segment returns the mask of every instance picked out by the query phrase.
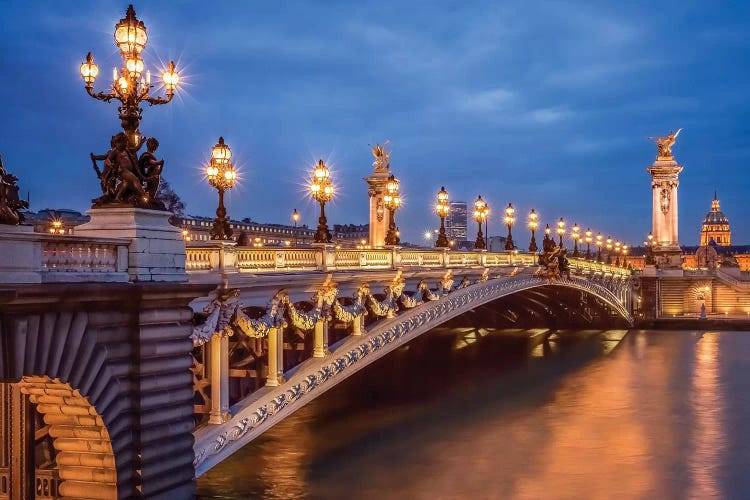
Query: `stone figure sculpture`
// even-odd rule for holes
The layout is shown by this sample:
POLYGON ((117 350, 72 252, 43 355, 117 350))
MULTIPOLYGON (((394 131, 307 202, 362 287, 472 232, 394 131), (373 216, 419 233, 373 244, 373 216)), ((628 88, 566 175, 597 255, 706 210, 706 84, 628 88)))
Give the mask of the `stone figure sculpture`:
POLYGON ((159 145, 158 141, 154 138, 149 138, 146 142, 147 150, 138 159, 137 154, 143 142, 136 148, 129 146, 127 135, 121 132, 111 138, 111 149, 103 155, 90 154, 94 170, 100 180, 102 195, 98 198, 92 200, 94 207, 119 206, 131 206, 164 210, 165 206, 155 198, 159 187, 164 161, 156 159, 154 154, 159 145), (104 161, 101 171, 98 165, 98 161, 104 161))
POLYGON ((0 156, 0 224, 13 225, 17 225, 23 222, 25 216, 20 211, 29 207, 28 201, 20 199, 19 194, 19 189, 16 183, 19 178, 7 172, 0 156))

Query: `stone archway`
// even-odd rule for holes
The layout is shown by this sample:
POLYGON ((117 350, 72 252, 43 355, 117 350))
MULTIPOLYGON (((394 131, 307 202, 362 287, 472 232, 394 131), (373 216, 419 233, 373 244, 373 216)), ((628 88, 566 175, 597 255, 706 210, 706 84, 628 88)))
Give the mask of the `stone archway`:
POLYGON ((55 461, 61 482, 57 488, 60 498, 70 497, 86 499, 111 499, 117 497, 117 475, 114 455, 109 434, 102 418, 88 399, 67 383, 45 376, 25 376, 18 384, 22 393, 27 394, 31 403, 36 404, 36 411, 42 415, 56 451, 55 461))

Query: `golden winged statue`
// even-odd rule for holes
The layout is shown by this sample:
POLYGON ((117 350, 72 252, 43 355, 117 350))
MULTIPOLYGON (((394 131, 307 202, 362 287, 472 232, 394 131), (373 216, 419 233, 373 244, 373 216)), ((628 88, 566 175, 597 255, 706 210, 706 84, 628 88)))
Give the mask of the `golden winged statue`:
POLYGON ((389 171, 390 165, 390 152, 387 151, 386 147, 390 141, 386 140, 383 145, 377 144, 371 148, 375 160, 373 163, 373 167, 375 167, 375 171, 378 172, 389 171))
POLYGON ((650 139, 656 142, 658 154, 657 155, 657 159, 673 159, 673 154, 671 149, 675 142, 677 137, 682 129, 680 128, 675 132, 671 131, 667 136, 663 137, 651 137, 650 139))

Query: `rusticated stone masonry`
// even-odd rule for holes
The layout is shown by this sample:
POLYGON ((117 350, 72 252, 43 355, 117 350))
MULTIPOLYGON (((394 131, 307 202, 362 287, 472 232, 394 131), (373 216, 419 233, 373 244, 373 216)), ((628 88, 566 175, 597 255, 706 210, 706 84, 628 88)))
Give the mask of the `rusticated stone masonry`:
MULTIPOLYGON (((25 285, 0 291, 0 382, 18 384, 48 426, 55 452, 55 462, 61 482, 57 493, 63 497, 88 498, 192 498, 194 493, 193 446, 193 422, 191 311, 186 305, 197 295, 205 295, 210 287, 153 283, 137 284, 69 284, 25 285)), ((0 436, 0 442, 20 442, 12 436, 0 436)), ((13 488, 23 486, 11 484, 10 498, 14 498, 13 488)))

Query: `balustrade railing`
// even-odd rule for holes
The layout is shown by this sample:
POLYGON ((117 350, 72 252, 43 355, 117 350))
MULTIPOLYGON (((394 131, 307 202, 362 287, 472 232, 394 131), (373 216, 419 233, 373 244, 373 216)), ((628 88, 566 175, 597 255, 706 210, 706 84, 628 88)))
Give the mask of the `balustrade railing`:
POLYGON ((46 272, 89 272, 93 273, 127 271, 127 261, 118 263, 118 258, 122 258, 118 249, 125 248, 124 256, 127 257, 127 242, 107 242, 99 240, 91 240, 66 237, 66 239, 42 241, 42 258, 41 262, 42 270, 46 272))
MULTIPOLYGON (((188 272, 209 272, 217 270, 260 273, 265 272, 320 270, 324 271, 370 269, 430 268, 445 268, 500 267, 504 266, 529 267, 537 265, 537 254, 511 252, 491 253, 479 251, 456 251, 437 249, 336 249, 330 246, 310 248, 259 248, 239 247, 225 243, 213 246, 204 244, 188 245, 186 268, 188 272)), ((604 274, 626 276, 630 273, 629 269, 572 257, 568 262, 576 272, 589 275, 604 274)))
MULTIPOLYGON (((548 276, 536 268, 536 256, 528 254, 469 252, 454 252, 439 250, 340 250, 315 248, 274 250, 237 249, 239 268, 244 269, 247 262, 256 263, 254 269, 276 269, 292 260, 304 266, 320 268, 328 264, 334 269, 382 268, 393 266, 394 255, 402 267, 446 267, 442 278, 420 279, 414 292, 404 290, 407 284, 400 269, 386 286, 364 283, 350 296, 340 294, 332 274, 309 301, 293 302, 288 289, 279 290, 265 307, 245 305, 240 299, 239 290, 220 289, 218 295, 198 317, 198 325, 193 330, 194 352, 195 407, 196 423, 222 424, 234 404, 264 386, 271 387, 284 383, 284 374, 307 359, 325 357, 329 346, 349 336, 363 335, 374 323, 461 289, 498 277, 509 286, 537 284, 548 276), (512 265, 513 272, 509 275, 492 269, 512 265)), ((629 306, 629 270, 582 259, 569 259, 570 277, 564 272, 556 278, 572 286, 590 291, 609 301, 613 309, 627 317, 629 306)))

